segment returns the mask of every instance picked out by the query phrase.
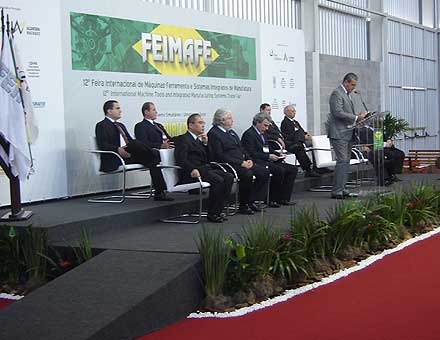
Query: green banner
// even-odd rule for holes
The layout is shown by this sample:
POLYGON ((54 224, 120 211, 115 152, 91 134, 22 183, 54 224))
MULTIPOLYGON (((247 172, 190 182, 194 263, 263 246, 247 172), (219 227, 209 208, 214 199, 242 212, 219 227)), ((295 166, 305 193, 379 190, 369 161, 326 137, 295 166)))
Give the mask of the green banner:
POLYGON ((71 30, 72 69, 76 70, 139 73, 202 77, 209 77, 256 80, 256 38, 252 38, 174 26, 142 22, 116 18, 70 12, 71 30))

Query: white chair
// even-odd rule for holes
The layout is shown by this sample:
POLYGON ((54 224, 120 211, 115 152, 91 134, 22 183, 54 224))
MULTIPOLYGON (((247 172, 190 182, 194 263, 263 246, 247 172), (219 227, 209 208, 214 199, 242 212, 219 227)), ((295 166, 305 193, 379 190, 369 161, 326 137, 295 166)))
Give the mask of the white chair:
POLYGON ((140 164, 126 164, 123 158, 118 154, 116 152, 99 150, 97 144, 96 137, 90 137, 89 142, 90 149, 85 150, 92 155, 92 161, 94 170, 96 175, 101 176, 105 175, 122 173, 122 180, 121 195, 110 195, 98 198, 89 199, 88 202, 97 203, 123 203, 126 198, 143 199, 147 199, 151 197, 153 190, 150 185, 150 191, 136 193, 128 195, 126 193, 126 178, 127 172, 136 171, 150 171, 144 165, 140 164), (121 165, 115 170, 111 172, 106 172, 100 171, 101 158, 101 154, 111 154, 116 156, 121 161, 121 165))
POLYGON ((203 182, 199 177, 197 182, 185 184, 177 184, 179 180, 178 172, 181 167, 176 165, 174 154, 174 149, 159 149, 161 162, 158 166, 161 170, 168 192, 187 192, 191 190, 198 189, 199 191, 199 206, 197 214, 187 213, 165 219, 161 219, 162 222, 171 223, 177 223, 194 224, 199 223, 203 215, 202 210, 203 197, 202 194, 203 189, 211 187, 209 182, 203 182), (195 217, 195 220, 188 219, 195 217))
MULTIPOLYGON (((309 149, 313 152, 315 163, 315 168, 321 168, 336 167, 336 160, 333 159, 333 153, 330 142, 329 138, 325 135, 317 135, 312 137, 312 148, 309 149)), ((352 148, 352 154, 356 157, 350 160, 350 165, 357 165, 356 178, 355 183, 350 182, 346 183, 353 186, 358 186, 359 170, 359 165, 365 163, 366 161, 361 152, 355 148, 352 148)), ((330 192, 332 187, 333 186, 327 185, 323 185, 318 187, 309 189, 310 191, 325 192, 330 192)))

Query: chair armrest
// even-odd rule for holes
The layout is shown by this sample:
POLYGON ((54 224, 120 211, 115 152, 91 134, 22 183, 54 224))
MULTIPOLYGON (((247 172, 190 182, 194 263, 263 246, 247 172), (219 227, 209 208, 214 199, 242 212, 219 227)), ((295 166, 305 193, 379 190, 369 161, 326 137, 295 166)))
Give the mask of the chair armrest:
POLYGON ((227 172, 227 171, 222 164, 221 164, 217 162, 209 162, 209 164, 217 167, 223 171, 223 172, 227 172))
POLYGON ((309 147, 307 151, 309 152, 310 151, 331 151, 334 149, 330 148, 318 148, 311 147, 310 149, 309 147))
POLYGON ((277 145, 278 149, 274 151, 276 152, 283 153, 287 153, 287 149, 286 151, 282 146, 281 143, 280 143, 276 140, 268 140, 268 143, 272 143, 277 145))
POLYGON ((156 167, 158 168, 165 169, 169 168, 167 169, 183 169, 179 166, 173 165, 167 165, 157 164, 156 167))
POLYGON ((219 164, 226 167, 231 172, 232 172, 236 180, 237 178, 238 180, 238 175, 235 169, 228 163, 217 163, 219 164))
POLYGON ((351 151, 351 153, 355 155, 356 159, 360 162, 360 160, 364 161, 365 160, 360 150, 356 149, 357 148, 352 148, 351 151))
POLYGON ((97 150, 92 150, 88 149, 90 150, 86 150, 86 152, 98 154, 110 154, 114 155, 119 158, 119 159, 124 167, 126 166, 124 159, 117 153, 113 151, 97 150))

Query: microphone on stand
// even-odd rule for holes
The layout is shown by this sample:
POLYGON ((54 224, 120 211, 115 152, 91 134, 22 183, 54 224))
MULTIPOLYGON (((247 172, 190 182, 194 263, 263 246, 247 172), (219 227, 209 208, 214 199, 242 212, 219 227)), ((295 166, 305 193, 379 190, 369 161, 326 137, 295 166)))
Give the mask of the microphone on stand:
MULTIPOLYGON (((358 95, 359 95, 359 97, 363 106, 367 113, 366 118, 371 113, 368 109, 364 101, 360 92, 356 89, 352 91, 352 92, 358 95)), ((356 127, 357 125, 357 121, 356 121, 352 124, 347 126, 348 129, 352 129, 356 127)))
POLYGON ((352 90, 354 91, 352 92, 358 95, 359 95, 361 102, 366 111, 366 112, 370 112, 369 111, 365 103, 361 94, 358 90, 354 89, 356 90, 352 90))

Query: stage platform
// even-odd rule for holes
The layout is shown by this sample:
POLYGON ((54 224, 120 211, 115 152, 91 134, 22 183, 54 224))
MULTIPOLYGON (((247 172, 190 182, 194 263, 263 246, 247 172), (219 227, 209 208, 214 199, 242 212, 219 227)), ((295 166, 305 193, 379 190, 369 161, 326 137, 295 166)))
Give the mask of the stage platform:
MULTIPOLYGON (((5 225, 28 226, 47 229, 51 245, 74 244, 81 230, 87 230, 91 238, 93 248, 103 250, 91 260, 54 280, 0 312, 0 339, 35 340, 105 339, 110 340, 132 339, 181 319, 197 308, 203 297, 199 266, 199 258, 195 239, 202 228, 222 228, 227 234, 240 232, 243 226, 259 220, 260 214, 249 217, 241 215, 230 216, 228 221, 222 224, 208 223, 205 218, 201 224, 191 225, 160 223, 158 219, 173 215, 197 204, 197 196, 182 194, 173 194, 175 202, 156 202, 151 199, 146 200, 128 199, 124 204, 88 203, 88 197, 77 198, 27 205, 26 209, 33 211, 35 215, 28 221, 11 223, 5 225)), ((299 203, 294 207, 268 208, 263 214, 264 218, 276 228, 286 229, 296 209, 314 204, 323 216, 329 208, 337 204, 338 200, 330 199, 329 193, 309 192, 309 188, 318 184, 331 182, 332 178, 330 174, 317 179, 298 178, 292 198, 299 203)), ((384 188, 365 186, 358 189, 361 198, 378 190, 391 192, 402 186, 409 186, 410 182, 429 183, 439 186, 438 175, 399 175, 403 181, 384 188)), ((0 214, 6 213, 7 209, 1 209, 0 214)))

